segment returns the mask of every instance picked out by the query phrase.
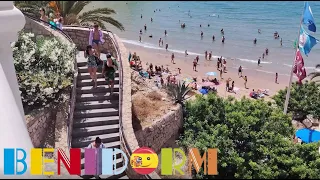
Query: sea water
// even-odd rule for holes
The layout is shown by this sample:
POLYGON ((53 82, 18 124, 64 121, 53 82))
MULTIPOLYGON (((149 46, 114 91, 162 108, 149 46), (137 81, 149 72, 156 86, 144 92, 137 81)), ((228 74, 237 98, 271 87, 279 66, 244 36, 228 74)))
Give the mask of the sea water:
MULTIPOLYGON (((204 56, 204 51, 212 52, 215 57, 223 56, 232 61, 232 65, 236 67, 240 65, 248 68, 257 67, 257 59, 261 57, 262 72, 271 73, 277 72, 283 74, 289 74, 294 56, 294 50, 293 46, 294 40, 298 38, 299 24, 304 5, 304 2, 274 1, 267 2, 259 1, 224 2, 196 1, 164 1, 128 2, 130 1, 114 2, 110 1, 102 2, 93 1, 85 10, 89 10, 99 7, 109 7, 116 10, 117 14, 112 16, 124 25, 125 31, 121 32, 111 25, 106 24, 107 28, 115 33, 122 39, 124 43, 143 47, 160 52, 166 53, 164 47, 159 47, 158 42, 160 37, 164 40, 164 44, 169 43, 169 51, 173 52, 177 55, 183 56, 186 49, 192 59, 197 55, 204 56), (262 54, 267 47, 269 50, 269 55, 262 59, 262 54), (225 43, 221 43, 222 34, 219 30, 224 29, 225 43), (273 34, 276 30, 280 35, 279 39, 274 39, 273 34), (139 42, 139 32, 142 28, 142 42, 139 42), (182 23, 186 23, 186 28, 180 28, 182 23), (257 44, 253 45, 254 38, 257 38, 257 44), (200 35, 202 30, 204 34, 202 39, 200 35), (211 41, 214 34, 216 41, 211 41), (146 23, 147 31, 143 30, 146 23), (280 45, 280 37, 282 39, 282 46, 280 45), (163 32, 167 30, 167 37, 163 32), (258 33, 258 29, 261 29, 261 34, 258 33), (152 34, 153 38, 147 37, 152 34)), ((309 72, 313 71, 315 65, 320 63, 320 45, 318 44, 312 50, 308 57, 304 56, 305 64, 309 72)), ((310 3, 316 23, 320 29, 320 2, 312 1, 310 3)), ((320 32, 313 34, 316 38, 320 39, 320 32)))

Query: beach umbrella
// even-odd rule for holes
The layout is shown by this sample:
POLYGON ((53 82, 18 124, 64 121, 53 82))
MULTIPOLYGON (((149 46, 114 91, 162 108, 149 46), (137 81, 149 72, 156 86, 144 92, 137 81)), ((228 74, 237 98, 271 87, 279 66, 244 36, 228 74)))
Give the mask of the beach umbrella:
POLYGON ((207 72, 206 75, 209 76, 216 76, 216 72, 207 72))
POLYGON ((200 84, 203 86, 211 86, 209 87, 214 86, 216 85, 212 82, 204 82, 200 84))
POLYGON ((317 131, 310 129, 305 128, 301 129, 300 128, 297 132, 296 130, 296 136, 302 140, 303 142, 307 143, 316 142, 320 141, 320 132, 318 131, 317 131))
POLYGON ((208 94, 208 91, 205 89, 200 89, 199 92, 204 95, 204 94, 208 94))

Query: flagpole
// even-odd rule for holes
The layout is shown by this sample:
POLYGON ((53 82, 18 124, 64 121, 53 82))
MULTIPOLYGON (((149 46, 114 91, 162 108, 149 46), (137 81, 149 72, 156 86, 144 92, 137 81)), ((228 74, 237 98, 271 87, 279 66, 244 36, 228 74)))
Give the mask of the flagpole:
MULTIPOLYGON (((296 58, 297 52, 297 51, 299 48, 299 44, 300 32, 302 24, 304 8, 303 7, 303 11, 301 17, 298 33, 298 37, 297 42, 295 49, 295 54, 294 56, 292 65, 291 70, 290 76, 289 83, 286 95, 286 98, 284 106, 284 114, 287 114, 288 105, 289 103, 290 93, 292 82, 293 74, 293 70, 296 58)), ((305 5, 305 2, 304 3, 305 5)))

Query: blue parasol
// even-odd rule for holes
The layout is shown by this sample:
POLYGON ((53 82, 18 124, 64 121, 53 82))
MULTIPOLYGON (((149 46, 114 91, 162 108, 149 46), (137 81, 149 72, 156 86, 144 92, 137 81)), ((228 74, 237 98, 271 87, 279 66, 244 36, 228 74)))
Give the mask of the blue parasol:
POLYGON ((296 136, 302 140, 303 142, 308 143, 320 141, 320 133, 319 131, 311 130, 313 129, 302 128, 304 129, 300 129, 296 132, 296 136))
POLYGON ((209 76, 216 76, 216 72, 207 72, 206 75, 209 76))
POLYGON ((208 90, 204 89, 200 89, 199 92, 203 94, 204 96, 204 94, 208 94, 208 90))

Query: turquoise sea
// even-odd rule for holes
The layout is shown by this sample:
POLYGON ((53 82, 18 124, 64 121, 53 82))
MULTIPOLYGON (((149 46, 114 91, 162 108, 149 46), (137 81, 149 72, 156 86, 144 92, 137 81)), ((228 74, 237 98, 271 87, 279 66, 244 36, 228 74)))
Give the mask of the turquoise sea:
MULTIPOLYGON (((122 32, 107 24, 107 27, 119 36, 125 44, 135 45, 155 50, 165 53, 164 48, 158 46, 159 37, 164 39, 164 44, 168 43, 170 51, 174 52, 183 56, 186 49, 191 56, 204 55, 204 51, 212 52, 214 56, 222 56, 228 59, 233 59, 233 66, 241 65, 248 68, 252 67, 256 67, 257 59, 262 56, 265 48, 269 48, 269 56, 262 60, 262 71, 269 73, 278 72, 282 74, 289 74, 290 69, 294 56, 293 41, 298 37, 299 24, 304 5, 304 1, 255 1, 217 1, 213 2, 207 1, 158 1, 132 2, 128 1, 116 2, 108 1, 102 2, 95 1, 86 8, 91 9, 99 7, 110 7, 118 12, 114 17, 125 26, 126 31, 122 32), (280 47, 280 39, 274 39, 273 34, 276 30, 283 40, 283 45, 280 47), (222 34, 219 31, 224 28, 225 44, 221 43, 222 34), (142 42, 139 42, 139 32, 141 28, 143 32, 142 37, 142 42), (186 28, 182 29, 179 25, 185 22, 186 28), (257 45, 253 44, 253 38, 257 38, 257 45), (147 31, 143 31, 145 23, 147 26, 147 31), (200 35, 203 30, 204 36, 202 40, 200 35), (164 35, 164 30, 167 30, 168 36, 164 35), (214 34, 216 41, 211 41, 214 34), (261 29, 261 34, 258 33, 258 29, 261 29), (147 37, 152 34, 153 38, 147 37)), ((311 72, 316 64, 320 64, 320 44, 317 44, 312 50, 308 57, 304 56, 305 63, 308 72, 311 72)), ((310 1, 311 6, 318 30, 320 31, 320 2, 310 1)), ((320 40, 320 32, 318 32, 313 35, 320 40)))

